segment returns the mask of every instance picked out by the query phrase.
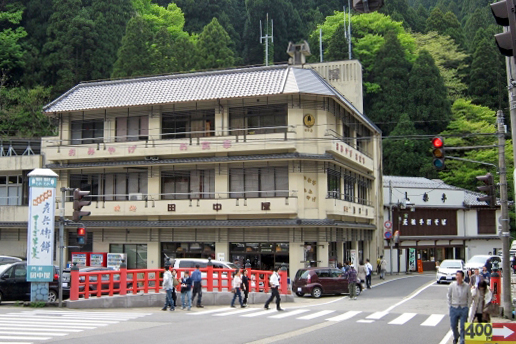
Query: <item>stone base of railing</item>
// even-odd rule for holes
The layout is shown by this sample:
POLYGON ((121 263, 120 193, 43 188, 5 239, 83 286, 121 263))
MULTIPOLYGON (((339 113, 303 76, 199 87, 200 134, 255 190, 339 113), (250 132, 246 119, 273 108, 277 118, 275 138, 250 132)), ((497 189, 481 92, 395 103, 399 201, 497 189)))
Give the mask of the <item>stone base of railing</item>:
MULTIPOLYGON (((75 309, 117 308, 159 307, 163 306, 166 295, 163 290, 159 293, 140 294, 123 296, 117 295, 113 296, 91 297, 88 299, 80 299, 76 301, 65 301, 67 307, 75 309)), ((206 306, 217 305, 230 305, 232 299, 234 294, 229 292, 203 292, 202 300, 202 304, 206 306)), ((254 292, 249 294, 248 305, 263 305, 270 296, 270 293, 258 293, 254 292)), ((294 296, 290 294, 288 295, 281 295, 281 302, 294 302, 294 296)), ((178 293, 177 305, 181 306, 181 295, 178 293)), ((235 303, 238 306, 238 297, 235 303)), ((195 303, 198 301, 196 297, 195 303)), ((271 307, 275 307, 274 303, 271 307)))

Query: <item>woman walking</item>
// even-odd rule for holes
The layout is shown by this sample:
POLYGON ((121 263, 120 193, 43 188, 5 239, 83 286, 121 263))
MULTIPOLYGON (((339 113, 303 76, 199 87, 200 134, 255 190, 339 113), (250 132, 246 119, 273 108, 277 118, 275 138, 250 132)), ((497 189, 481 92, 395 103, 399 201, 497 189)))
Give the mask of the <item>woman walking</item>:
POLYGON ((364 288, 363 283, 365 283, 367 272, 366 268, 362 260, 360 260, 359 263, 359 265, 357 270, 358 278, 360 281, 361 287, 363 291, 364 288))
POLYGON ((244 306, 248 307, 247 306, 248 297, 250 289, 250 281, 248 275, 249 271, 246 269, 244 269, 243 272, 242 282, 242 286, 244 294, 244 298, 243 302, 244 306))
POLYGON ((189 275, 189 271, 184 271, 184 276, 181 280, 181 293, 182 309, 183 311, 186 307, 186 303, 185 301, 187 300, 188 311, 192 310, 191 309, 191 291, 192 281, 189 275))
POLYGON ((487 285, 486 281, 480 281, 478 287, 472 287, 472 297, 473 301, 470 310, 468 320, 471 324, 476 318, 478 323, 490 323, 490 308, 492 298, 492 294, 487 285))
POLYGON ((232 301, 230 306, 233 308, 235 307, 234 304, 237 297, 242 308, 246 308, 245 307, 242 301, 241 290, 242 279, 241 276, 241 271, 237 270, 232 282, 232 286, 234 294, 232 301))

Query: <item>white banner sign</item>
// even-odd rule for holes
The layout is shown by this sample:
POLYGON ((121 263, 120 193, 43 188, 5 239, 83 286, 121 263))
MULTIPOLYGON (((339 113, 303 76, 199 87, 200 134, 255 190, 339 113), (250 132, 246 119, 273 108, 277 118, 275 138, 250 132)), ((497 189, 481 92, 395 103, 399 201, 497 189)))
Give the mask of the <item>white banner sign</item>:
POLYGON ((53 281, 54 273, 53 269, 54 239, 54 219, 57 178, 53 177, 43 177, 35 176, 29 178, 29 206, 27 258, 28 271, 27 276, 27 281, 36 282, 48 282, 53 281))

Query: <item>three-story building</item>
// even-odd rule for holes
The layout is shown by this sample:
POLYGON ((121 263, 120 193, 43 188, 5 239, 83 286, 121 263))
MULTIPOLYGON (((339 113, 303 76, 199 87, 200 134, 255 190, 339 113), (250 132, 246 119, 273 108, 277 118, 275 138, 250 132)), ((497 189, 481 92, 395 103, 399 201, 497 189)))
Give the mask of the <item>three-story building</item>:
MULTIPOLYGON (((164 257, 210 257, 244 264, 248 258, 254 268, 269 269, 284 263, 293 271, 308 264, 321 266, 334 265, 352 257, 375 259, 382 249, 382 233, 378 229, 382 225, 381 132, 362 112, 360 64, 356 61, 344 61, 329 65, 256 67, 79 84, 45 107, 44 111, 59 122, 59 136, 42 138, 43 166, 57 172, 61 186, 91 191, 91 216, 82 219, 88 230, 88 245, 82 248, 87 251, 127 253, 129 268, 161 267, 164 257), (355 89, 349 100, 339 92, 339 87, 355 89)), ((26 228, 19 214, 9 221, 0 218, 1 233, 18 231, 22 242, 26 228)), ((67 226, 67 245, 75 244, 76 228, 67 226)), ((66 216, 72 216, 72 201, 65 204, 66 216)), ((0 249, 9 245, 1 236, 0 249)))

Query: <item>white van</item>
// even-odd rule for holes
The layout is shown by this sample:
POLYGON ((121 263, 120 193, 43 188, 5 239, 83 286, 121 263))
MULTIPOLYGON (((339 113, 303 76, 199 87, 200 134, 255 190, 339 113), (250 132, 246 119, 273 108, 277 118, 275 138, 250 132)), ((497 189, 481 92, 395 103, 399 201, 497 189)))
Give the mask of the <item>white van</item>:
MULTIPOLYGON (((183 268, 189 269, 190 275, 195 269, 196 265, 199 265, 199 268, 202 269, 206 268, 209 261, 208 259, 186 258, 179 258, 177 259, 171 259, 171 263, 174 269, 179 269, 177 268, 185 269, 183 268)), ((228 262, 212 260, 213 268, 216 269, 231 269, 235 271, 239 268, 235 264, 228 262)), ((222 272, 222 286, 226 287, 229 285, 227 280, 228 274, 227 272, 222 272)), ((206 272, 202 271, 201 274, 203 279, 202 284, 204 288, 207 284, 206 277, 207 276, 206 272)), ((213 282, 213 287, 218 287, 218 281, 216 278, 213 282)), ((218 277, 218 273, 214 272, 212 277, 217 278, 218 277)), ((178 277, 182 277, 182 273, 178 273, 178 277)), ((232 277, 232 274, 229 276, 232 277)))

